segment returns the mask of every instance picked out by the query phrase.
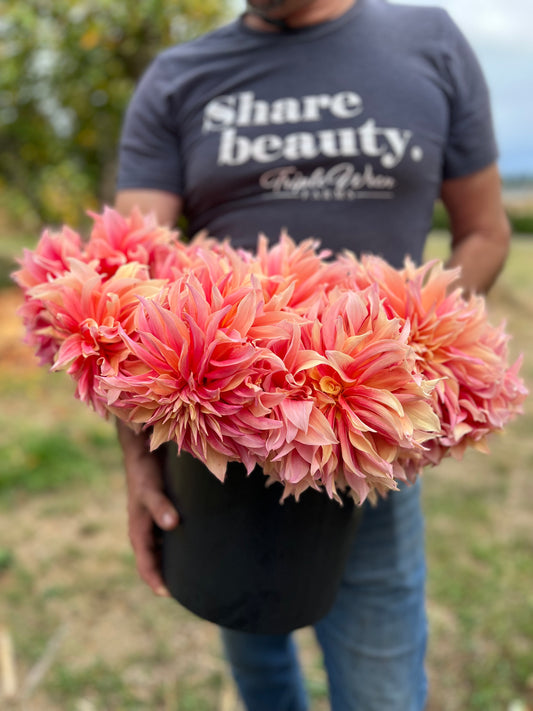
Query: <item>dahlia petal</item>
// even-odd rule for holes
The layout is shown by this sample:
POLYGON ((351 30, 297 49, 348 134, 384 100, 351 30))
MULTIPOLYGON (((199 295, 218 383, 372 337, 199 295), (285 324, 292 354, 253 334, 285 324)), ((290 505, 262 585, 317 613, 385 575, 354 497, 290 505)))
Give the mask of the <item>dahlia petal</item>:
POLYGON ((204 462, 208 469, 222 482, 224 481, 227 468, 228 458, 207 444, 206 446, 206 453, 204 462))
POLYGON ((293 424, 296 428, 305 432, 308 428, 310 415, 314 404, 310 401, 301 401, 289 400, 285 399, 280 405, 280 408, 287 420, 293 424))

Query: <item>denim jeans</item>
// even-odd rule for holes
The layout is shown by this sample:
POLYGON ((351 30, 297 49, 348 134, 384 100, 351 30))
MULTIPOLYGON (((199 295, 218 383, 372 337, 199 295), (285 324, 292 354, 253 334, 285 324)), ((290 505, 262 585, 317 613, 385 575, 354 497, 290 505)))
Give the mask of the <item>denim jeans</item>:
MULTIPOLYGON (((425 609, 425 566, 423 524, 420 502, 420 482, 392 493, 375 507, 365 504, 364 514, 335 603, 329 613, 315 625, 315 633, 324 655, 332 711, 423 711, 427 690, 424 662, 427 633, 425 609)), ((309 708, 305 687, 298 661, 297 650, 291 635, 259 635, 222 629, 223 644, 242 698, 248 711, 305 711, 309 708)))

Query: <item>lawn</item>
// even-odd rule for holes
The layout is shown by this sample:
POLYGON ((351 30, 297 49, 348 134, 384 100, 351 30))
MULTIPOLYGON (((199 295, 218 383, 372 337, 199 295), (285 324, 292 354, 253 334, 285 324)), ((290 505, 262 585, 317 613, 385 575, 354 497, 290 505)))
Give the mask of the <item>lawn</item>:
MULTIPOLYGON (((11 289, 0 292, 2 319, 0 341, 0 708, 32 711, 236 711, 234 691, 224 665, 215 628, 194 618, 172 601, 156 599, 138 580, 126 533, 125 496, 120 456, 111 424, 102 421, 72 397, 72 386, 64 374, 50 374, 36 367, 32 354, 20 342, 20 324, 14 315, 19 295, 11 289)), ((491 454, 469 453, 462 462, 447 460, 437 469, 425 472, 424 503, 427 516, 429 644, 428 667, 431 689, 429 711, 524 711, 533 709, 533 495, 533 412, 529 399, 523 416, 490 442, 491 454)), ((488 300, 493 322, 506 318, 514 357, 524 351, 523 376, 533 384, 533 337, 531 327, 533 311, 533 240, 517 239, 505 272, 488 300)), ((297 633, 315 711, 327 710, 326 684, 317 647, 308 629, 297 633)), ((444 255, 444 240, 436 235, 431 241, 427 255, 444 255)))

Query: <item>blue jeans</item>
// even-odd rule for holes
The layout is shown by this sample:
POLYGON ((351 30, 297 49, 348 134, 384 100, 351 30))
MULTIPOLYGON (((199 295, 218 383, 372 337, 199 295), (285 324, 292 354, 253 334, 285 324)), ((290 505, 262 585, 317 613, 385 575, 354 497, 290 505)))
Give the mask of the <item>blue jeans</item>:
MULTIPOLYGON (((326 616, 315 625, 315 633, 324 655, 332 711, 423 711, 426 699, 427 687, 424 665, 427 630, 425 610, 425 566, 423 524, 420 502, 420 483, 391 494, 374 508, 367 505, 334 606, 326 616)), ((298 661, 296 647, 291 635, 258 635, 222 629, 223 644, 242 698, 248 711, 306 711, 309 707, 305 687, 298 661)))

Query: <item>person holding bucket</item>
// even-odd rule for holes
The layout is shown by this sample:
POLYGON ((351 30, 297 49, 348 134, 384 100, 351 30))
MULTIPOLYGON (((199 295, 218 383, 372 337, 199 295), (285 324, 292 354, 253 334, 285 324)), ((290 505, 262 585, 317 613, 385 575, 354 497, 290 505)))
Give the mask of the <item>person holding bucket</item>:
MULTIPOLYGON (((249 0, 245 12, 234 22, 195 40, 163 51, 146 71, 128 108, 121 141, 116 208, 127 215, 135 205, 171 226, 184 214, 191 236, 202 229, 220 240, 230 236, 234 246, 254 249, 259 231, 274 241, 284 227, 295 241, 314 236, 330 251, 374 252, 400 268, 406 255, 420 263, 436 199, 441 198, 449 215, 452 235, 449 266, 460 266, 465 290, 483 293, 489 289, 505 262, 511 236, 502 203, 489 95, 479 64, 462 34, 443 9, 393 4, 383 0, 249 0)), ((425 707, 427 688, 424 666, 427 631, 424 599, 425 565, 419 482, 393 493, 373 506, 367 502, 332 606, 313 627, 324 654, 332 711, 419 711, 425 707)), ((245 706, 250 711, 303 711, 309 707, 291 633, 258 633, 222 628, 224 647, 245 706)), ((163 532, 179 528, 180 516, 164 492, 161 457, 148 451, 146 438, 118 425, 128 482, 129 531, 140 575, 156 594, 168 595, 160 568, 154 521, 163 532)))

